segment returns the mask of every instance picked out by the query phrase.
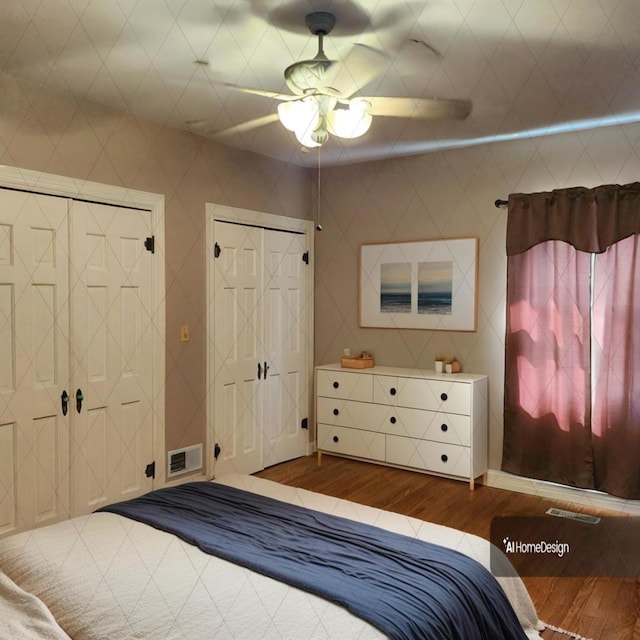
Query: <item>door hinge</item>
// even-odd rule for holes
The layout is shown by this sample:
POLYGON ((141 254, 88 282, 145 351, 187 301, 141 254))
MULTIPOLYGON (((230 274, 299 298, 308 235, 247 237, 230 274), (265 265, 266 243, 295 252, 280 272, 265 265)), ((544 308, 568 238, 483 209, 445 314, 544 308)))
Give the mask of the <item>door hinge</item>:
POLYGON ((155 461, 152 462, 146 466, 145 472, 145 476, 148 478, 155 478, 155 461))
POLYGON ((151 236, 146 238, 144 242, 144 245, 145 249, 153 254, 155 253, 155 236, 153 235, 151 236))
POLYGON ((214 459, 217 460, 221 452, 221 448, 219 444, 217 443, 215 443, 214 448, 214 459))
POLYGON ((219 257, 221 253, 221 249, 220 245, 216 242, 214 245, 214 257, 217 258, 219 257))
POLYGON ((302 259, 304 263, 308 265, 309 263, 309 251, 305 251, 302 255, 302 259))
POLYGON ((304 418, 301 422, 301 428, 304 429, 308 429, 308 418, 304 418))

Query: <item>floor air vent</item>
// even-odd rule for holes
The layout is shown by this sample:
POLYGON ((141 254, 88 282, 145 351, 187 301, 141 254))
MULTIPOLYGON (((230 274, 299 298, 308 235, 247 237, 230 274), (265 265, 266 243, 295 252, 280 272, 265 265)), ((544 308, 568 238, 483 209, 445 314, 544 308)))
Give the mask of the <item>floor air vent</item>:
POLYGON ((546 511, 546 514, 565 518, 580 521, 586 523, 592 524, 596 524, 600 522, 600 518, 598 517, 566 510, 555 508, 551 508, 546 511))
POLYGON ((202 468, 202 444, 198 444, 193 446, 175 450, 168 452, 168 477, 172 477, 178 475, 198 470, 202 468))

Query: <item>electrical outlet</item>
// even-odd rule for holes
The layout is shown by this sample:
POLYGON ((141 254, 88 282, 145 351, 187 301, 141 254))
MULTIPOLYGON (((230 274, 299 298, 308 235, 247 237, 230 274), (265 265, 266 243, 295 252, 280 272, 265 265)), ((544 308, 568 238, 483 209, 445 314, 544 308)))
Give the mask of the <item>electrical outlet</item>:
POLYGON ((344 348, 343 352, 344 356, 349 357, 350 357, 351 353, 351 352, 350 348, 344 348))

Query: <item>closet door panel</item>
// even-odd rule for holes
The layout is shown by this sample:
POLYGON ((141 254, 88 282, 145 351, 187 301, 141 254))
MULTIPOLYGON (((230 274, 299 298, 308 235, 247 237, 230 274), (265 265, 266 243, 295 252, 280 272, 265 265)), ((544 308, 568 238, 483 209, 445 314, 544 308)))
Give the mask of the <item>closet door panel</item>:
POLYGON ((261 345, 262 341, 262 241, 260 229, 225 223, 215 222, 215 235, 221 249, 215 271, 214 338, 215 362, 214 395, 215 443, 219 449, 219 456, 216 462, 216 474, 227 472, 252 473, 262 468, 262 387, 258 378, 258 364, 262 375, 261 345))
POLYGON ((0 190, 0 348, 0 439, 2 443, 0 482, 0 534, 51 523, 68 517, 69 509, 69 418, 62 413, 61 394, 68 391, 69 362, 68 353, 68 250, 67 203, 64 199, 16 191, 0 190))
POLYGON ((309 388, 307 378, 308 335, 308 306, 306 296, 306 280, 308 267, 303 260, 303 255, 306 250, 306 239, 305 235, 273 230, 263 230, 265 280, 264 297, 264 333, 262 350, 267 367, 267 371, 263 386, 265 395, 264 449, 263 466, 270 466, 305 454, 308 432, 302 428, 302 420, 307 417, 309 401, 309 388))
POLYGON ((145 237, 150 235, 150 216, 148 212, 75 201, 70 210, 73 268, 71 281, 72 375, 72 513, 79 516, 105 504, 134 497, 150 490, 153 482, 145 474, 146 465, 152 461, 152 321, 154 313, 152 306, 153 260, 159 259, 144 248, 145 237))

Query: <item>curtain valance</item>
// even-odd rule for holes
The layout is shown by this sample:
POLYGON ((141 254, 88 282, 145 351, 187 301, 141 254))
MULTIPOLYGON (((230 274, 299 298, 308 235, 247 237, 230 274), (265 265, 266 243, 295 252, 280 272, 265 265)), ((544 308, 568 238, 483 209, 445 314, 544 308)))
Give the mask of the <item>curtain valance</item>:
POLYGON ((592 189, 579 187, 529 194, 509 194, 506 250, 508 256, 523 253, 537 244, 551 240, 565 241, 581 251, 593 253, 603 253, 610 246, 623 239, 640 232, 640 181, 625 185, 604 185, 592 189))

